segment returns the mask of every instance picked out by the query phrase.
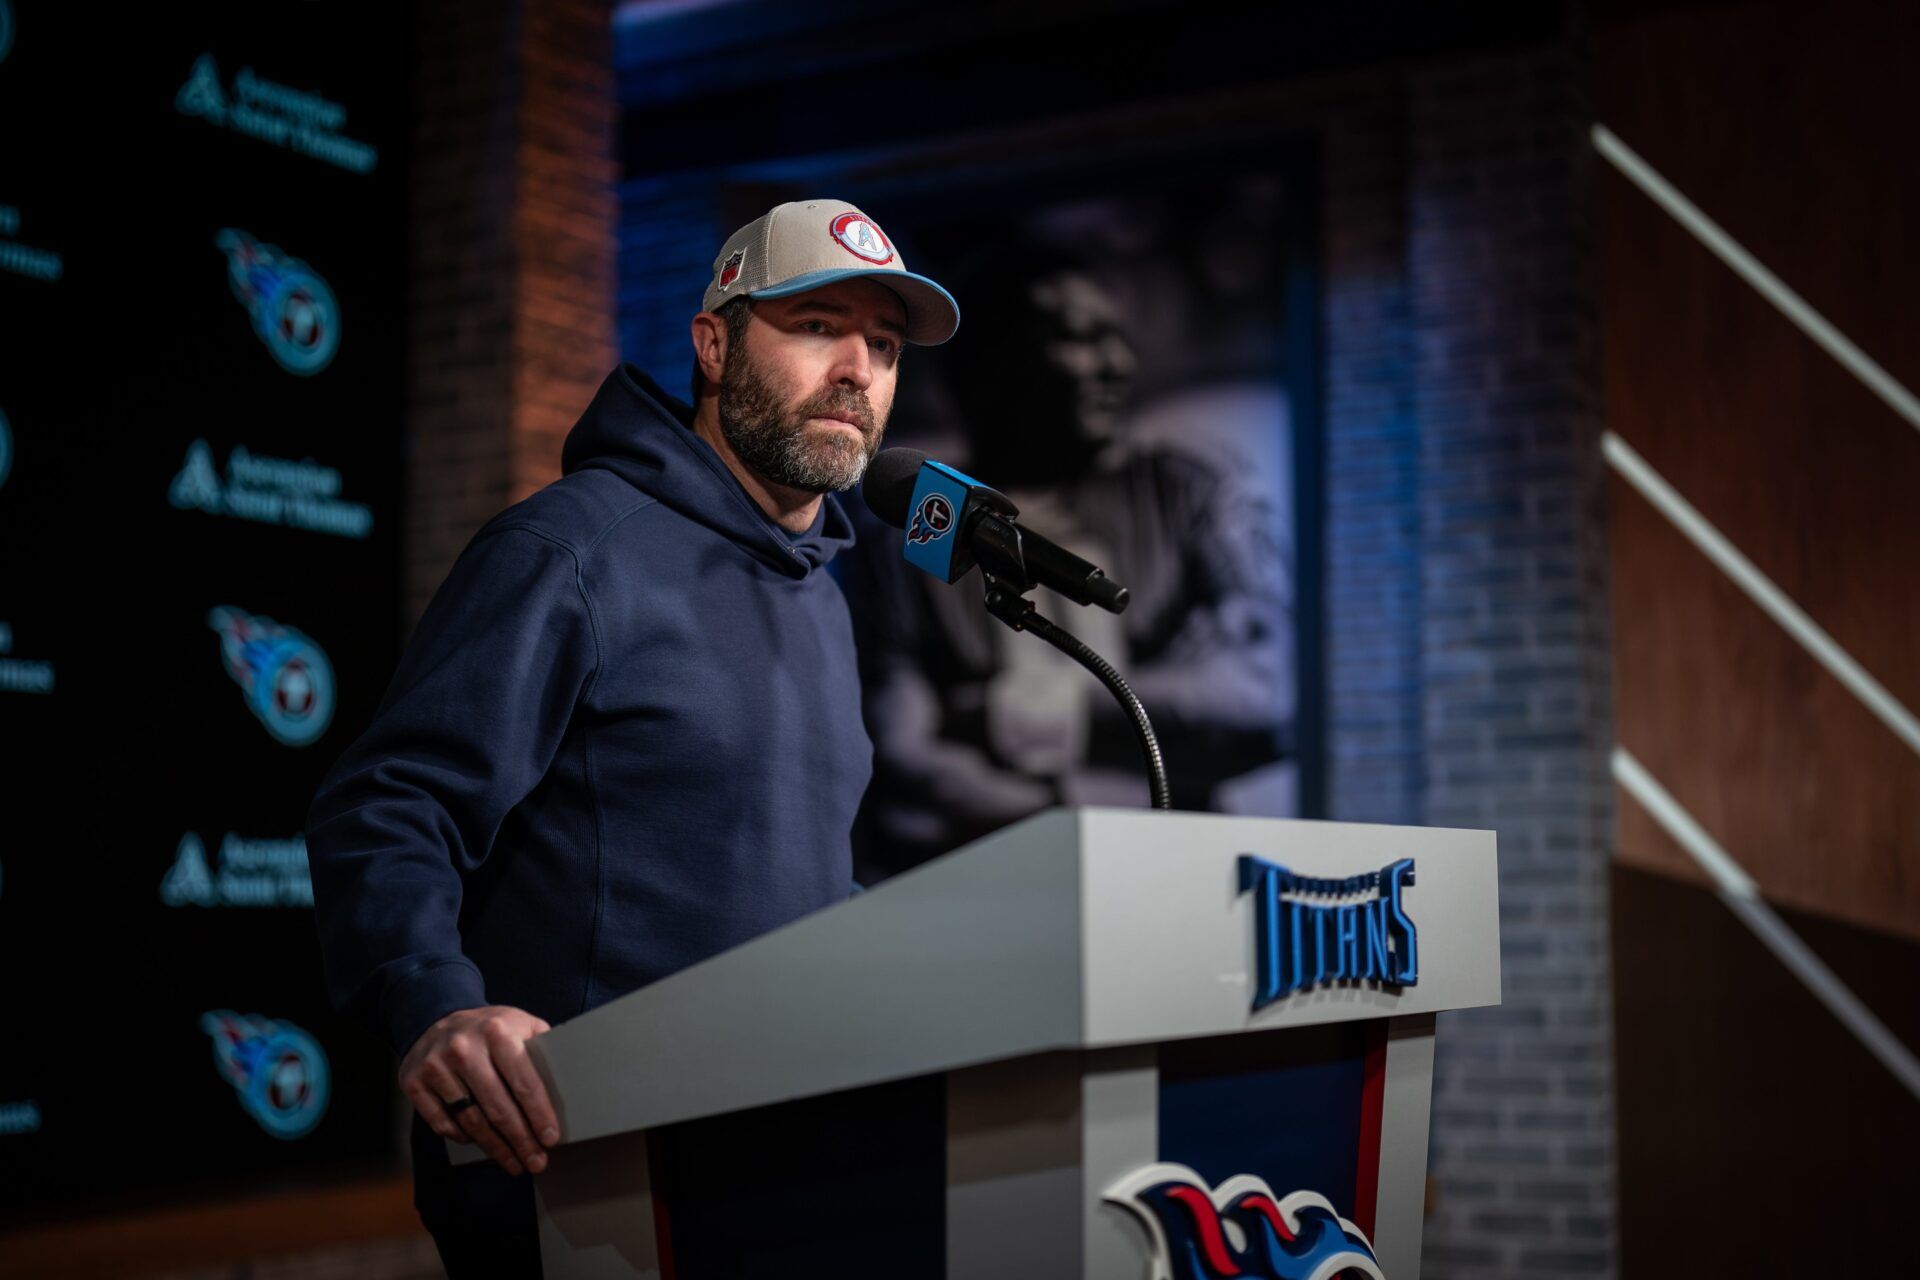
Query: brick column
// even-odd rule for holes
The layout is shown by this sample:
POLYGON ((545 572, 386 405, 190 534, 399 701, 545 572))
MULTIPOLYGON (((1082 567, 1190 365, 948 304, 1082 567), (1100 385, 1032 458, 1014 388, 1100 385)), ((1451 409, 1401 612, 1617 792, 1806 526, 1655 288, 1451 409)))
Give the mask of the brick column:
POLYGON ((1427 824, 1498 829, 1505 1002, 1498 1008, 1443 1017, 1435 1082, 1432 1162, 1437 1190, 1425 1249, 1429 1275, 1554 1277, 1610 1274, 1616 1265, 1606 875, 1613 833, 1606 753, 1611 737, 1600 492, 1597 321, 1592 263, 1586 50, 1573 37, 1553 48, 1415 74, 1410 87, 1410 236, 1415 412, 1420 424, 1423 712, 1427 824))
POLYGON ((408 617, 416 618, 473 532, 497 511, 558 477, 561 440, 617 358, 614 328, 617 104, 611 63, 611 0, 420 0, 410 248, 409 445, 405 590, 408 617))
POLYGON ((1411 391, 1412 347, 1406 262, 1406 113, 1400 97, 1378 93, 1329 111, 1322 134, 1323 317, 1324 362, 1328 816, 1339 820, 1415 824, 1423 820, 1420 702, 1419 438, 1411 391))

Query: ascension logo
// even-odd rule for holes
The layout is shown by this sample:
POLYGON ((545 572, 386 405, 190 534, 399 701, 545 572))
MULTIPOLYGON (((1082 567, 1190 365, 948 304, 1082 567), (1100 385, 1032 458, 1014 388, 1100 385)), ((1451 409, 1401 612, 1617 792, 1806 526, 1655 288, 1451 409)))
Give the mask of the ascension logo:
POLYGON ((215 243, 228 257, 229 283, 237 299, 248 309, 256 332, 274 358, 286 371, 306 377, 319 373, 331 361, 339 345, 341 327, 338 304, 328 284, 304 262, 286 255, 277 246, 261 243, 244 231, 227 227, 217 234, 215 243))
POLYGON ((214 1059, 222 1077, 234 1086, 242 1106, 270 1136, 286 1140, 297 1139, 312 1131, 323 1115, 329 1099, 330 1074, 327 1058, 311 1035, 289 1022, 222 1011, 207 1012, 201 1019, 201 1029, 212 1038, 214 1059))
POLYGON ((10 471, 13 451, 10 427, 4 412, 0 412, 0 485, 4 485, 10 471))
POLYGON ((55 670, 52 661, 16 658, 12 656, 14 637, 12 623, 0 621, 0 692, 14 692, 45 695, 51 695, 55 688, 55 670))
POLYGON ((1299 1191, 1277 1198, 1263 1179, 1248 1174, 1231 1177, 1212 1190, 1194 1170, 1176 1163, 1157 1163, 1136 1171, 1107 1188, 1103 1198, 1131 1212, 1145 1228, 1153 1245, 1153 1280, 1329 1280, 1341 1276, 1384 1280, 1369 1239, 1353 1222, 1339 1216, 1329 1201, 1313 1191, 1299 1191))
POLYGON ((10 52, 14 42, 14 18, 9 0, 0 0, 0 62, 4 61, 10 52))
POLYGON ((180 838, 173 862, 161 880, 160 897, 168 907, 236 908, 313 907, 313 893, 305 842, 301 836, 286 840, 244 839, 229 831, 221 842, 216 870, 199 835, 190 831, 180 838))
POLYGON ((295 461, 251 454, 244 446, 235 446, 228 456, 224 481, 215 467, 209 445, 204 439, 191 442, 182 467, 169 485, 169 502, 172 507, 356 539, 369 536, 373 515, 367 505, 340 500, 341 478, 339 470, 307 459, 295 461))
POLYGON ((248 706, 275 739, 294 748, 307 745, 319 738, 330 722, 334 703, 334 680, 331 665, 319 646, 299 631, 229 605, 211 609, 207 622, 221 637, 221 652, 228 675, 242 688, 248 706))
POLYGON ((953 527, 954 515, 952 503, 943 494, 933 493, 923 499, 913 517, 907 532, 908 541, 915 544, 923 544, 940 539, 953 527))
POLYGON ((242 68, 234 80, 231 93, 222 85, 217 64, 211 52, 200 54, 173 101, 177 112, 281 148, 288 149, 356 173, 369 173, 378 162, 378 151, 373 145, 346 137, 340 131, 347 121, 346 107, 317 93, 297 89, 259 76, 250 67, 242 68))

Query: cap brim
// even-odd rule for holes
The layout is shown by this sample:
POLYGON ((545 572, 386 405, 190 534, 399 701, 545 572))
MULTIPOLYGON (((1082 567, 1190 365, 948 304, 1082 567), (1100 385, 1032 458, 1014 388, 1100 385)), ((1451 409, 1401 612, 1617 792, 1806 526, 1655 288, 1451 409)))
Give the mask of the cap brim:
POLYGON ((803 273, 766 288, 752 291, 747 295, 754 298, 778 298, 809 291, 839 280, 862 277, 874 278, 900 296, 907 309, 907 341, 917 345, 938 345, 950 339, 957 329, 960 317, 957 303, 944 288, 927 277, 896 269, 827 268, 803 273))

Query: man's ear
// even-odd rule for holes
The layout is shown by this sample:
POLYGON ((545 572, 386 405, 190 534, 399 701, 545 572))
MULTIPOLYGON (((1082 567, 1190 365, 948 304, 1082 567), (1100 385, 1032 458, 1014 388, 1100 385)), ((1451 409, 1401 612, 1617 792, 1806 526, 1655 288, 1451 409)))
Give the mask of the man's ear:
POLYGON ((721 379, 721 373, 727 353, 728 329, 724 319, 714 311, 701 311, 691 319, 691 334, 697 366, 705 380, 717 386, 721 379))

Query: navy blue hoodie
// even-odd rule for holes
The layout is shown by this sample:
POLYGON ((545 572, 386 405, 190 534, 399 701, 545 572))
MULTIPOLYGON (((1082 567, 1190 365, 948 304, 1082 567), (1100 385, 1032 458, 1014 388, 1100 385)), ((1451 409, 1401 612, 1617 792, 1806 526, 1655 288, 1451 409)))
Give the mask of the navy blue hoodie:
POLYGON ((686 426, 689 412, 629 365, 611 373, 564 445, 562 479, 499 514, 472 539, 424 615, 371 725, 330 771, 313 801, 306 832, 327 980, 337 1003, 359 1012, 402 1054, 430 1024, 455 1009, 507 1003, 556 1023, 847 896, 851 889, 849 832, 871 768, 846 602, 823 566, 853 539, 848 516, 831 496, 809 532, 791 538, 765 517, 711 448, 686 426))

